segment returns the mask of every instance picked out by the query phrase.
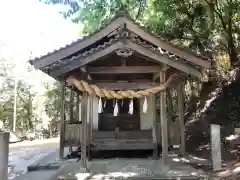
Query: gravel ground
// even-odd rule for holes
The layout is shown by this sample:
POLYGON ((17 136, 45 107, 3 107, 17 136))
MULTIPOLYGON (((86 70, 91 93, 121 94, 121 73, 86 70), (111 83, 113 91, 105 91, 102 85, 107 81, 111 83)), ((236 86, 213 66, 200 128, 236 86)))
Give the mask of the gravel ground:
POLYGON ((63 166, 49 179, 52 180, 57 180, 58 176, 62 175, 65 176, 70 176, 68 175, 74 176, 78 178, 78 180, 89 179, 105 179, 103 180, 112 179, 119 179, 138 178, 144 178, 149 177, 153 179, 167 177, 184 177, 189 176, 193 177, 200 176, 207 176, 203 172, 195 169, 190 166, 180 162, 175 162, 174 159, 169 159, 169 166, 164 166, 161 160, 143 159, 110 159, 106 160, 95 160, 88 163, 88 172, 81 170, 81 162, 75 163, 70 163, 63 166))

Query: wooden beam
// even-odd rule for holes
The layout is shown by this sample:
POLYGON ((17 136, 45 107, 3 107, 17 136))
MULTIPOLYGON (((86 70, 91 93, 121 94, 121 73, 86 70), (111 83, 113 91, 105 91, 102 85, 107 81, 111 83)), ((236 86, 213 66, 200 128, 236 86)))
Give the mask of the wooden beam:
MULTIPOLYGON (((162 156, 163 164, 167 164, 168 162, 168 127, 166 115, 166 92, 164 91, 160 93, 160 117, 161 125, 162 143, 162 156)), ((166 75, 164 71, 160 71, 160 83, 164 83, 166 80, 166 75)))
POLYGON ((210 68, 211 66, 210 62, 206 60, 201 59, 189 52, 189 53, 179 48, 175 47, 169 43, 164 41, 159 38, 154 37, 154 36, 149 33, 146 32, 135 24, 126 18, 125 20, 127 28, 128 29, 138 35, 145 40, 150 42, 158 47, 162 48, 178 56, 187 60, 188 61, 200 66, 204 68, 210 68))
POLYGON ((63 66, 63 67, 58 70, 54 71, 51 75, 55 77, 57 77, 61 75, 71 71, 94 61, 111 53, 115 51, 124 47, 123 43, 122 42, 118 42, 98 52, 92 54, 82 59, 75 58, 77 59, 70 61, 72 62, 68 64, 63 66))
POLYGON ((124 19, 125 18, 121 17, 119 18, 118 18, 114 21, 101 30, 97 33, 89 37, 82 40, 79 40, 79 42, 75 43, 72 45, 65 48, 63 48, 58 51, 45 56, 41 58, 35 62, 34 63, 35 68, 39 69, 45 66, 47 66, 54 63, 55 62, 67 57, 77 52, 82 49, 87 47, 111 33, 118 28, 124 25, 124 19))
POLYGON ((185 138, 184 133, 185 129, 184 120, 184 83, 181 83, 177 88, 177 92, 178 106, 179 118, 179 122, 180 138, 181 136, 180 141, 180 152, 182 156, 184 156, 186 151, 185 148, 185 138))
POLYGON ((163 63, 179 70, 188 74, 190 74, 199 78, 201 77, 201 72, 200 72, 195 68, 187 64, 184 64, 178 61, 172 60, 161 55, 148 49, 136 44, 131 42, 132 41, 127 40, 126 43, 126 47, 131 49, 135 51, 144 56, 146 56, 152 59, 161 63, 163 63))
POLYGON ((61 88, 60 101, 61 106, 60 115, 60 149, 59 153, 60 159, 63 159, 64 155, 64 150, 65 134, 65 106, 64 102, 65 96, 65 85, 63 84, 61 84, 61 88))
POLYGON ((115 67, 111 66, 109 67, 88 67, 87 69, 88 73, 93 74, 123 74, 140 73, 154 73, 159 72, 160 68, 157 66, 121 66, 115 67))
POLYGON ((159 86, 159 84, 158 83, 144 82, 95 82, 91 83, 94 84, 100 87, 100 88, 104 88, 108 90, 115 90, 113 89, 120 90, 127 90, 125 89, 133 90, 137 90, 137 89, 141 90, 154 87, 159 86))

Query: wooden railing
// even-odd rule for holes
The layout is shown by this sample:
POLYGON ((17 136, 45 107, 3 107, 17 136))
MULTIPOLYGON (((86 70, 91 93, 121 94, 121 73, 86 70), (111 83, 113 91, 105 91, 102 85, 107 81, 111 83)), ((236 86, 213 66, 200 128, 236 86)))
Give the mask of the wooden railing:
POLYGON ((68 121, 65 125, 65 141, 64 143, 65 147, 68 146, 79 146, 81 143, 81 134, 82 124, 69 124, 68 121))

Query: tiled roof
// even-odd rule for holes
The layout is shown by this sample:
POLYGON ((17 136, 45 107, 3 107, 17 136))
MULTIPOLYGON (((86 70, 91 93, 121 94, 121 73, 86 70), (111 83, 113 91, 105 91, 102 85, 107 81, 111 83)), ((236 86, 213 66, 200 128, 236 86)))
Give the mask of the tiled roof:
POLYGON ((87 36, 77 39, 77 40, 70 43, 65 46, 48 53, 42 56, 38 57, 35 58, 30 60, 29 62, 32 64, 37 61, 48 56, 60 51, 64 49, 66 49, 76 44, 80 43, 91 36, 99 32, 105 28, 108 25, 112 22, 119 17, 126 17, 140 28, 144 30, 148 33, 156 37, 160 40, 176 48, 184 51, 188 53, 204 60, 208 60, 209 58, 199 55, 195 53, 190 49, 189 48, 185 48, 178 46, 175 45, 166 40, 161 37, 158 36, 144 27, 142 26, 138 23, 134 22, 134 20, 129 17, 125 12, 121 11, 120 11, 111 19, 106 20, 98 30, 92 33, 87 36))
POLYGON ((64 49, 66 49, 85 40, 91 36, 98 33, 99 32, 103 29, 113 21, 119 17, 124 16, 120 13, 118 13, 111 19, 109 19, 104 22, 99 29, 86 36, 80 38, 64 46, 47 53, 48 54, 42 55, 43 56, 32 58, 34 59, 29 60, 30 63, 32 63, 41 59, 45 57, 60 51, 64 49))

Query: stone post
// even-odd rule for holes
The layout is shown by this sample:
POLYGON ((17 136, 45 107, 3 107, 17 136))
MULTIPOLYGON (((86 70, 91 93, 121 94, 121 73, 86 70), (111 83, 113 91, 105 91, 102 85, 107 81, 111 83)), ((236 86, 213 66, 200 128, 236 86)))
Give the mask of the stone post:
POLYGON ((9 147, 9 132, 0 132, 0 180, 8 180, 8 163, 9 147))
POLYGON ((212 124, 211 125, 211 148, 212 162, 213 170, 217 170, 221 169, 221 147, 220 130, 220 125, 212 124))

